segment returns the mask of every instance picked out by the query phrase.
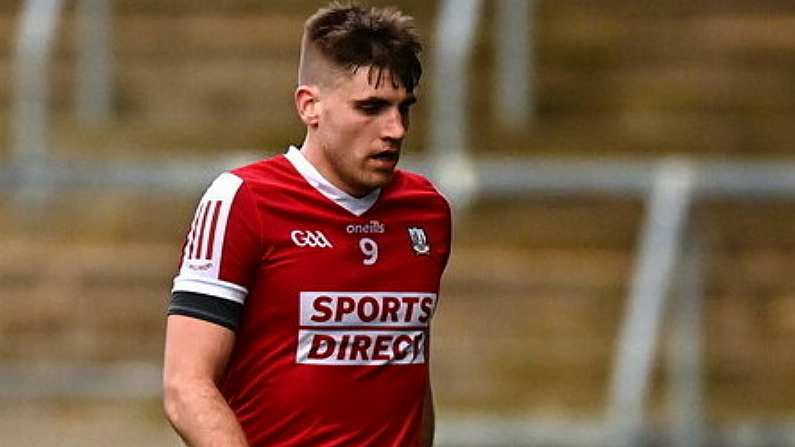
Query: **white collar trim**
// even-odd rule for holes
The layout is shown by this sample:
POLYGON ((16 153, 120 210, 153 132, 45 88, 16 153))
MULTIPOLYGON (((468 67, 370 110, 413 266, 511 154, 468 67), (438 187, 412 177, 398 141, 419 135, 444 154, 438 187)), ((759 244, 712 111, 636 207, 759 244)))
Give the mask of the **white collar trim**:
POLYGON ((285 156, 306 181, 321 194, 356 216, 360 216, 370 209, 375 203, 380 194, 380 188, 375 189, 366 195, 360 198, 354 197, 330 183, 304 156, 299 149, 294 146, 290 146, 285 156))

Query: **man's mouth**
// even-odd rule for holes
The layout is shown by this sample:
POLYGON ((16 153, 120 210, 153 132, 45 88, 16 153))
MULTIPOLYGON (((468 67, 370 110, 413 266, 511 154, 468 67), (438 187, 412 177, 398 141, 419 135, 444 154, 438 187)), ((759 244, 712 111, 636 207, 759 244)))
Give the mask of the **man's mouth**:
POLYGON ((388 150, 390 151, 384 151, 376 154, 371 157, 378 160, 389 161, 397 161, 399 158, 399 151, 394 151, 388 150))

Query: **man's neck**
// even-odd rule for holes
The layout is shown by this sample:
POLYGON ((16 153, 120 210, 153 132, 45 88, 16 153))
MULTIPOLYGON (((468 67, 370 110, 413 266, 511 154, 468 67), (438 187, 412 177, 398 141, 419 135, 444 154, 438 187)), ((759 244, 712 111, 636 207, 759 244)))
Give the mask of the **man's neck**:
POLYGON ((330 183, 339 189, 354 197, 359 198, 363 197, 373 191, 360 191, 356 190, 342 181, 332 168, 321 145, 308 133, 303 143, 300 148, 300 151, 306 160, 330 183))

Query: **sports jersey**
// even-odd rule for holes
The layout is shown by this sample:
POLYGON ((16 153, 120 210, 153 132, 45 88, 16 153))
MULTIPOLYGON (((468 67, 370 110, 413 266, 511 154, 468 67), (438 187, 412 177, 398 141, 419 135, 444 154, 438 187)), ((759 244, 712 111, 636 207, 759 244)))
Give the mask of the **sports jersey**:
POLYGON ((287 153, 221 174, 202 197, 183 250, 180 271, 174 281, 172 304, 168 312, 205 319, 236 330, 235 344, 219 387, 253 446, 416 446, 428 380, 430 322, 438 304, 440 279, 450 253, 450 207, 426 178, 397 169, 390 183, 358 199, 333 186, 292 146, 287 153))

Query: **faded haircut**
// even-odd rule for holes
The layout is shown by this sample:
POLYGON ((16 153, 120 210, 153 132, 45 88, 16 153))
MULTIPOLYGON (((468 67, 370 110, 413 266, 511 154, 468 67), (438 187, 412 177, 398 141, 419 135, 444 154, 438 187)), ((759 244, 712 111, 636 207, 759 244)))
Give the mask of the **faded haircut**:
POLYGON ((320 9, 305 22, 301 46, 301 56, 298 84, 311 84, 320 82, 327 77, 329 70, 354 74, 361 68, 368 68, 368 82, 377 89, 385 81, 388 73, 395 88, 401 85, 408 91, 412 92, 419 82, 422 72, 419 56, 422 49, 412 16, 405 15, 396 8, 367 8, 348 3, 335 2, 326 7, 320 9))

